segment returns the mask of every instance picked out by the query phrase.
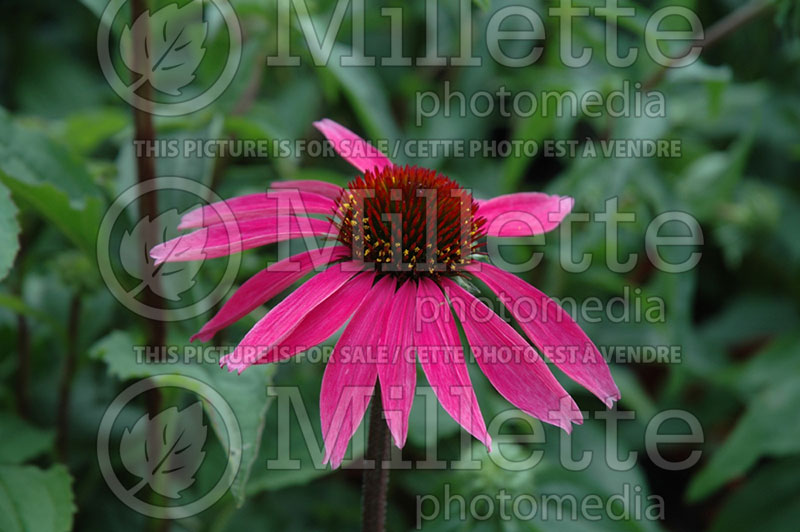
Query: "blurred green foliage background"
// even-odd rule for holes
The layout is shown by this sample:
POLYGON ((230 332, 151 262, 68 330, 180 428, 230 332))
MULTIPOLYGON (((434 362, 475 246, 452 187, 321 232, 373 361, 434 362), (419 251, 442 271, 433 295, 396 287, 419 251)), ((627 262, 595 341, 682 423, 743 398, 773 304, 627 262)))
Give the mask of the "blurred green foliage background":
MULTIPOLYGON (((589 415, 571 437, 574 453, 592 449, 597 457, 586 471, 570 472, 559 465, 559 432, 546 426, 547 443, 506 443, 505 455, 526 457, 535 448, 547 451, 538 467, 514 473, 497 467, 476 443, 475 454, 483 463, 480 471, 394 471, 389 496, 389 530, 412 528, 419 494, 459 493, 469 501, 479 493, 599 495, 605 501, 628 484, 664 498, 664 520, 578 521, 475 519, 425 522, 429 530, 795 530, 800 517, 800 392, 800 182, 800 10, 794 0, 771 3, 764 13, 705 50, 698 62, 653 79, 659 69, 643 52, 630 68, 614 68, 603 61, 605 21, 592 16, 576 20, 574 45, 591 47, 596 58, 585 68, 569 69, 558 60, 558 22, 545 14, 550 2, 525 2, 543 16, 548 34, 543 57, 529 68, 503 68, 488 56, 483 29, 492 13, 511 2, 487 0, 473 2, 474 50, 483 66, 341 68, 335 58, 349 53, 352 18, 345 16, 329 67, 314 67, 293 12, 292 52, 302 59, 298 67, 267 67, 265 58, 276 52, 276 0, 234 0, 244 37, 241 64, 229 88, 207 108, 184 116, 154 118, 158 139, 321 139, 310 123, 328 116, 371 139, 577 139, 582 143, 611 138, 680 139, 683 153, 677 158, 397 158, 401 161, 438 169, 485 197, 527 189, 576 197, 576 212, 601 213, 607 199, 617 197, 621 211, 636 213, 638 222, 620 224, 620 256, 636 253, 640 266, 623 276, 606 268, 604 225, 596 221, 574 223, 574 254, 593 253, 592 267, 580 274, 565 273, 558 263, 559 235, 549 235, 542 264, 522 276, 552 296, 611 300, 629 289, 664 302, 663 321, 581 323, 598 346, 680 345, 680 363, 611 364, 622 394, 620 409, 635 412, 635 420, 620 422, 621 449, 640 452, 634 469, 618 473, 604 463, 605 422, 592 414, 604 406, 577 386, 565 385, 589 415), (444 81, 469 95, 479 91, 616 91, 626 82, 651 80, 667 101, 664 118, 455 116, 436 115, 415 126, 415 99, 420 90, 441 93, 444 81), (699 220, 705 237, 700 264, 687 273, 668 274, 651 267, 644 248, 646 224, 661 212, 685 211, 699 220), (702 423, 704 443, 672 446, 665 455, 676 461, 700 448, 701 460, 689 470, 669 472, 653 464, 644 447, 646 425, 658 412, 673 409, 689 411, 702 423)), ((247 444, 242 467, 229 493, 205 513, 167 525, 172 530, 343 530, 359 526, 360 473, 314 468, 293 421, 293 450, 304 466, 296 471, 268 471, 266 460, 277 457, 277 415, 266 385, 299 385, 319 442, 318 395, 323 366, 309 363, 252 368, 239 377, 219 369, 216 363, 137 365, 132 346, 147 343, 151 324, 119 304, 99 275, 95 242, 102 217, 114 198, 136 183, 132 109, 111 90, 98 65, 96 34, 105 0, 3 0, 0 5, 0 331, 4 348, 0 372, 0 530, 164 530, 125 506, 110 492, 99 471, 95 449, 98 423, 113 396, 134 380, 159 373, 187 373, 218 388, 235 411, 247 444)), ((272 179, 322 179, 344 184, 354 172, 343 160, 301 157, 158 157, 155 174, 181 176, 207 185, 223 198, 264 190, 272 179)), ((365 13, 367 55, 389 56, 388 20, 379 7, 404 7, 404 49, 411 58, 425 54, 425 3, 383 1, 368 4, 365 13)), ((696 11, 706 28, 745 5, 741 0, 622 1, 638 11, 620 30, 623 45, 642 45, 646 17, 661 6, 684 5, 696 11)), ((440 410, 434 437, 424 431, 424 404, 415 405, 405 457, 421 460, 437 438, 440 456, 456 459, 463 443, 460 429, 440 410)), ((208 86, 219 73, 229 42, 217 21, 209 26, 204 59, 190 88, 208 86)), ((440 2, 439 47, 443 56, 457 56, 459 8, 456 2, 440 2)), ((225 260, 207 261, 179 297, 200 299, 220 279, 225 260)), ((223 459, 222 446, 209 437, 206 461, 189 493, 206 492, 223 459)), ((486 420, 510 407, 478 372, 472 376, 486 420)), ((209 314, 166 325, 166 343, 181 347, 202 324, 209 314)), ((269 247, 244 253, 237 285, 276 257, 269 247)), ((235 344, 266 308, 223 332, 218 345, 235 344)), ((159 212, 182 212, 192 204, 179 195, 161 194, 159 212)), ((332 15, 335 1, 309 1, 310 14, 320 26, 332 15)), ((127 226, 113 235, 112 250, 138 222, 133 208, 127 226)), ((525 434, 531 427, 518 420, 503 426, 502 433, 525 434)), ((176 216, 161 218, 163 235, 174 235, 176 216)), ((179 271, 163 283, 184 283, 189 272, 179 271)), ((523 257, 531 250, 524 245, 509 251, 523 257)), ((113 32, 129 23, 125 9, 113 32)))

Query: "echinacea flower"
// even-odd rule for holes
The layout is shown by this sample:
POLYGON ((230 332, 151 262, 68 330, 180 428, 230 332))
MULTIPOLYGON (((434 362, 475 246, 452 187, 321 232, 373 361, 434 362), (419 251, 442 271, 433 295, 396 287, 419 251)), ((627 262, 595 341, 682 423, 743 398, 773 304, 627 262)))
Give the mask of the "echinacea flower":
POLYGON ((345 188, 319 181, 277 181, 267 193, 240 197, 192 211, 183 217, 179 229, 198 229, 156 247, 150 252, 157 263, 217 257, 292 238, 326 237, 337 245, 308 250, 271 265, 244 283, 209 322, 193 337, 205 341, 319 267, 328 266, 272 308, 247 334, 235 350, 220 362, 239 373, 251 365, 281 361, 322 343, 346 325, 329 358, 322 382, 320 403, 326 462, 337 468, 379 382, 385 418, 396 446, 404 445, 415 388, 417 358, 442 407, 469 432, 489 447, 491 443, 470 380, 457 326, 460 322, 478 366, 501 395, 527 414, 570 431, 572 424, 582 423, 581 412, 536 351, 514 328, 462 286, 476 280, 489 287, 510 311, 526 336, 562 371, 610 406, 620 395, 602 355, 571 317, 547 296, 514 275, 481 260, 486 238, 535 235, 554 229, 572 209, 573 199, 529 191, 479 201, 453 180, 431 169, 395 165, 375 148, 343 126, 327 119, 314 124, 359 173, 345 188))

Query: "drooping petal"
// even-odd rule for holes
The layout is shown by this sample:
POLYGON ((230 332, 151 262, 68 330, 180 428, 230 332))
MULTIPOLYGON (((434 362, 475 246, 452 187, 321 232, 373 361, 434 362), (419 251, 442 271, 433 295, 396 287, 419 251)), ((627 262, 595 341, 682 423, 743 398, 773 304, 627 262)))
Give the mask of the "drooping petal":
POLYGON ((336 152, 363 173, 377 169, 379 170, 386 166, 391 166, 392 162, 378 150, 366 141, 348 129, 332 120, 324 119, 313 123, 315 127, 332 143, 336 152))
POLYGON ((491 440, 486 428, 469 376, 456 324, 447 302, 440 288, 430 279, 422 278, 419 283, 416 314, 416 341, 419 360, 430 385, 442 406, 449 415, 466 430, 482 442, 491 450, 491 440))
POLYGON ((156 264, 167 262, 177 262, 210 259, 233 254, 245 250, 294 238, 322 236, 330 235, 335 229, 329 221, 325 220, 287 216, 279 216, 274 218, 247 220, 240 222, 228 222, 212 225, 178 237, 153 247, 150 253, 156 264))
POLYGON ((339 198, 343 192, 343 188, 332 183, 316 180, 288 180, 286 181, 275 181, 269 184, 272 189, 282 190, 287 189, 295 190, 318 194, 331 199, 335 200, 339 198))
POLYGON ((341 464, 348 444, 361 421, 373 392, 378 373, 377 364, 377 354, 381 339, 381 332, 386 323, 395 288, 395 280, 388 276, 380 280, 373 288, 356 311, 337 343, 327 363, 321 386, 320 408, 322 429, 325 448, 324 464, 330 462, 334 469, 341 464))
POLYGON ((229 370, 241 371, 255 363, 273 346, 284 339, 296 328, 303 318, 322 302, 331 296, 343 285, 356 274, 361 266, 353 262, 346 262, 334 265, 313 277, 275 306, 248 332, 234 351, 220 360, 220 365, 227 365, 229 370))
POLYGON ((308 251, 300 253, 271 265, 253 276, 244 283, 223 306, 212 319, 205 324, 198 333, 191 337, 191 341, 198 339, 205 342, 211 339, 217 332, 242 318, 261 305, 293 284, 315 268, 340 259, 349 256, 350 250, 342 245, 315 251, 308 251))
POLYGON ((571 211, 575 201, 569 197, 552 195, 536 192, 523 192, 496 197, 488 200, 479 200, 478 216, 483 216, 486 220, 487 235, 502 237, 530 236, 548 232, 558 226, 566 215, 571 211))
POLYGON ((595 345, 566 311, 546 295, 516 276, 490 264, 482 263, 473 263, 466 268, 493 290, 510 310, 522 329, 535 345, 558 367, 574 380, 585 387, 599 398, 610 408, 620 397, 620 393, 611 375, 607 363, 595 345))
POLYGON ((256 362, 260 364, 275 362, 289 358, 323 342, 332 336, 352 315, 369 293, 375 278, 375 272, 364 272, 351 279, 332 295, 308 313, 290 334, 266 353, 256 362))
POLYGON ((402 448, 407 438, 409 416, 415 394, 416 376, 416 369, 413 331, 417 290, 414 281, 407 281, 400 287, 395 295, 390 309, 382 343, 386 348, 385 356, 379 361, 378 368, 383 406, 387 424, 397 446, 402 448))
POLYGON ((335 207, 335 202, 329 198, 316 193, 288 189, 286 190, 275 190, 264 193, 251 194, 232 198, 224 201, 214 203, 191 211, 182 217, 178 230, 211 226, 215 224, 230 221, 241 221, 256 218, 260 218, 278 215, 289 215, 293 214, 304 216, 311 214, 330 214, 335 207))
POLYGON ((571 433, 571 423, 582 424, 582 415, 574 401, 557 381, 537 353, 513 328, 479 300, 449 279, 443 278, 442 283, 455 312, 461 322, 474 355, 483 372, 501 395, 523 411, 545 422, 553 424, 571 433))

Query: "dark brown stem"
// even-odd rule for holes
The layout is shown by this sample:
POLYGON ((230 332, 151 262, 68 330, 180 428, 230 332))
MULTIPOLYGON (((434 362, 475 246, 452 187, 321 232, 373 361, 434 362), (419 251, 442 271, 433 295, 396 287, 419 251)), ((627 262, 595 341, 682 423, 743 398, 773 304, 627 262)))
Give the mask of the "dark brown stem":
POLYGON ((81 307, 81 295, 76 293, 72 298, 70 305, 68 322, 66 351, 59 388, 59 400, 57 410, 57 427, 56 448, 59 459, 65 463, 67 459, 67 453, 69 430, 70 399, 72 384, 77 363, 80 319, 81 307))
MULTIPOLYGON (((141 104, 133 109, 135 145, 143 147, 137 150, 136 157, 138 184, 143 187, 149 180, 155 179, 156 173, 154 150, 156 136, 149 102, 152 101, 152 86, 145 81, 137 91, 141 104)), ((154 267, 152 262, 142 257, 143 279, 152 279, 150 287, 143 292, 144 304, 158 309, 159 277, 151 275, 154 267)), ((152 221, 158 217, 157 195, 155 191, 139 196, 139 215, 141 219, 148 218, 152 221)), ((156 317, 149 320, 151 345, 162 345, 165 336, 164 321, 156 317)), ((159 229, 155 223, 145 224, 146 230, 142 235, 143 241, 142 249, 154 244, 160 237, 159 229)), ((134 62, 137 72, 149 72, 151 67, 147 56, 138 52, 142 50, 142 46, 133 46, 134 54, 134 62)), ((133 39, 135 43, 146 42, 149 27, 145 24, 140 23, 133 26, 133 39)), ((147 11, 147 0, 131 0, 132 20, 137 20, 140 15, 147 11)))
MULTIPOLYGON (((30 381, 31 339, 27 318, 24 314, 20 313, 17 316, 17 356, 18 360, 17 373, 14 386, 16 407, 18 415, 23 419, 30 419, 30 393, 29 389, 30 381)), ((20 237, 20 246, 16 261, 18 266, 16 271, 17 277, 14 283, 16 295, 23 301, 23 280, 25 276, 25 261, 30 243, 38 232, 30 227, 24 227, 20 237)))
MULTIPOLYGON (((143 147, 136 153, 137 175, 138 186, 143 187, 156 176, 155 160, 153 148, 156 138, 151 109, 152 88, 147 81, 139 85, 137 89, 140 105, 133 108, 135 145, 143 147)), ((160 308, 158 277, 152 275, 153 263, 144 255, 141 264, 144 279, 152 279, 153 283, 143 293, 144 303, 152 308, 160 308)), ((157 315, 148 319, 148 344, 158 349, 166 343, 166 322, 157 315)), ((147 218, 152 222, 158 218, 157 193, 153 191, 139 196, 139 215, 141 219, 147 218)), ((142 235, 141 249, 149 252, 148 247, 160 239, 160 230, 155 223, 145 224, 147 230, 142 235)), ((147 408, 151 419, 157 415, 162 405, 162 395, 158 389, 153 389, 147 395, 147 408)), ((140 52, 144 47, 133 45, 135 72, 149 72, 151 68, 148 57, 140 52)), ((148 24, 133 24, 133 43, 145 43, 150 31, 148 24)), ((132 21, 135 21, 148 10, 148 0, 131 0, 132 21)), ((152 530, 166 531, 169 527, 169 520, 150 523, 152 530)), ((159 435, 151 430, 147 437, 151 443, 160 442, 159 435)), ((156 424, 150 424, 154 429, 156 424)))
POLYGON ((26 317, 21 314, 17 314, 17 332, 18 368, 15 386, 17 411, 20 417, 24 419, 28 419, 30 414, 29 403, 30 356, 31 348, 30 333, 26 317))
POLYGON ((362 520, 363 532, 382 532, 385 528, 385 521, 389 475, 389 471, 384 462, 389 460, 390 433, 384 420, 380 386, 377 384, 372 403, 370 413, 368 440, 365 458, 367 462, 363 475, 362 498, 362 520))
POLYGON ((662 81, 668 70, 684 57, 689 54, 692 48, 699 46, 704 49, 712 46, 734 32, 741 27, 754 20, 774 7, 774 0, 752 0, 729 14, 712 25, 704 34, 704 38, 698 42, 691 43, 682 53, 660 68, 643 83, 643 90, 651 89, 662 81))

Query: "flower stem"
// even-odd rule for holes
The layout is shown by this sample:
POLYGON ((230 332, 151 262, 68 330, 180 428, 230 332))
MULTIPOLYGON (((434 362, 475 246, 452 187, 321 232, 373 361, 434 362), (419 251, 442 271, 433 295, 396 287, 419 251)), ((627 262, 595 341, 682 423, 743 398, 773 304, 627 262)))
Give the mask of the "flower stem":
POLYGON ((57 410, 57 426, 56 447, 58 458, 66 464, 67 459, 69 427, 70 403, 72 384, 77 366, 80 316, 82 305, 82 299, 79 292, 73 295, 70 305, 67 337, 66 355, 64 361, 59 387, 59 400, 57 410))
POLYGON ((18 334, 18 371, 15 384, 16 392, 16 405, 19 416, 24 419, 28 419, 30 414, 29 407, 29 392, 31 347, 30 334, 27 318, 22 314, 17 314, 18 334))
POLYGON ((384 461, 388 461, 389 455, 390 435, 387 425, 382 416, 382 404, 380 387, 378 383, 373 397, 370 413, 368 440, 365 457, 367 461, 363 475, 362 498, 362 514, 363 532, 379 532, 385 529, 386 504, 389 478, 389 469, 384 467, 384 461))
MULTIPOLYGON (((139 187, 144 187, 147 182, 156 178, 155 157, 149 153, 156 140, 156 133, 152 115, 152 86, 146 82, 140 82, 133 87, 141 98, 140 105, 133 107, 134 129, 134 141, 145 146, 143 153, 136 156, 137 181, 139 187)), ((143 293, 143 303, 153 308, 159 308, 161 302, 158 276, 152 276, 155 265, 145 256, 141 256, 142 278, 154 280, 143 293)), ((166 344, 167 329, 161 311, 147 320, 148 330, 147 344, 159 349, 166 344)), ((139 196, 139 219, 157 220, 158 215, 158 197, 156 191, 139 196)), ((161 409, 163 400, 161 390, 156 387, 147 394, 147 409, 151 419, 157 415, 161 409)), ((137 72, 151 72, 150 58, 143 51, 143 47, 134 45, 133 61, 137 72)), ((160 230, 156 223, 146 224, 146 230, 142 235, 141 249, 145 250, 160 238, 160 230)), ((133 43, 149 43, 150 29, 147 17, 141 24, 133 24, 133 43)), ((131 8, 131 21, 136 21, 149 10, 149 0, 132 0, 130 4, 131 8)), ((167 532, 170 527, 171 521, 167 519, 159 520, 154 519, 146 523, 146 531, 167 532)), ((147 440, 156 453, 160 452, 160 436, 155 429, 156 424, 150 424, 147 436, 147 440)), ((154 492, 151 504, 163 505, 154 492)), ((161 362, 161 355, 156 363, 161 362)))

